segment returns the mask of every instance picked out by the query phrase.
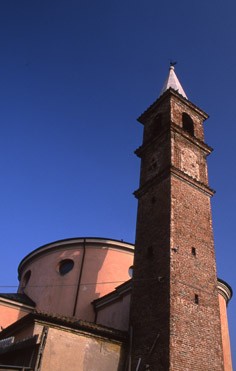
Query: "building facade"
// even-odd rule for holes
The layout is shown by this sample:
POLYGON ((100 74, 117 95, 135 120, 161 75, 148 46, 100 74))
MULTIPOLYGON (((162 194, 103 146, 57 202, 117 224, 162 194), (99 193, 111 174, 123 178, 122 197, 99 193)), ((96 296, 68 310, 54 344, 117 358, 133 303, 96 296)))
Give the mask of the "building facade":
POLYGON ((212 150, 204 141, 203 123, 208 117, 205 112, 189 101, 175 73, 172 65, 160 96, 138 119, 144 126, 143 144, 135 151, 141 162, 140 185, 135 194, 138 200, 138 206, 135 247, 131 244, 116 240, 100 238, 77 238, 58 241, 38 248, 25 257, 19 265, 19 288, 17 294, 0 294, 0 364, 7 369, 11 366, 33 370, 63 370, 69 366, 70 370, 108 371, 119 370, 152 371, 213 370, 232 371, 227 314, 227 305, 233 293, 228 284, 217 278, 214 248, 210 199, 215 192, 209 187, 206 158, 212 150))

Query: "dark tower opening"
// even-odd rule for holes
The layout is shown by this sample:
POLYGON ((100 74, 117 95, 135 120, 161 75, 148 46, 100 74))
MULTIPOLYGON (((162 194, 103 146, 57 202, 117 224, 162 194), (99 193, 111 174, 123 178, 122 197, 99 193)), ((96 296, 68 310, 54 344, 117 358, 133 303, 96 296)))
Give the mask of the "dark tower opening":
POLYGON ((194 136, 194 125, 193 121, 190 116, 186 113, 184 113, 182 114, 182 118, 183 130, 184 130, 190 134, 190 135, 194 136))

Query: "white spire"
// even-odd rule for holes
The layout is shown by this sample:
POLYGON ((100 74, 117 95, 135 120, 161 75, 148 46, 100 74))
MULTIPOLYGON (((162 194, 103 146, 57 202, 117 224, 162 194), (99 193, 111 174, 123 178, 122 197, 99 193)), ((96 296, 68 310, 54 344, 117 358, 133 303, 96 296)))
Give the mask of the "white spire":
POLYGON ((188 99, 177 77, 174 70, 174 66, 172 64, 170 67, 168 76, 161 91, 160 95, 161 95, 167 90, 170 88, 174 89, 175 90, 185 98, 188 99))

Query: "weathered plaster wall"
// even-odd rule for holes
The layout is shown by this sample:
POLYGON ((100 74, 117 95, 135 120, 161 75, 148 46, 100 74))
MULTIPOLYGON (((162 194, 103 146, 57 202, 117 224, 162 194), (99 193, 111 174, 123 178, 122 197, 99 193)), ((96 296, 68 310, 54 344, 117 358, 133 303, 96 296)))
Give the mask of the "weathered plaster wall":
POLYGON ((26 308, 25 307, 21 305, 17 306, 5 301, 6 302, 0 302, 0 331, 4 329, 21 318, 28 314, 31 310, 26 308))
POLYGON ((97 316, 96 323, 99 324, 117 329, 124 331, 128 331, 129 329, 129 323, 130 303, 131 295, 130 293, 121 297, 120 298, 120 299, 105 306, 100 308, 97 313, 97 316))
POLYGON ((68 331, 61 330, 54 328, 50 328, 48 333, 47 340, 43 355, 41 366, 41 371, 46 371, 50 370, 59 371, 71 370, 90 371, 116 371, 121 370, 122 365, 121 354, 121 344, 100 338, 92 337, 68 331))

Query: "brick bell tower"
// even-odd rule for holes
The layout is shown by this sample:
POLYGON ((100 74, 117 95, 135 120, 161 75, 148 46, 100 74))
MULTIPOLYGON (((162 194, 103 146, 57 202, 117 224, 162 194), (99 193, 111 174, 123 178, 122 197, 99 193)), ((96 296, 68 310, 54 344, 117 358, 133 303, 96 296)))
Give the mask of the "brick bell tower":
POLYGON ((135 193, 138 200, 138 205, 131 313, 132 370, 139 371, 148 370, 155 371, 196 371, 220 371, 224 370, 215 257, 210 199, 214 192, 209 186, 206 159, 212 150, 204 141, 203 122, 209 117, 205 112, 189 101, 171 65, 168 76, 160 96, 137 120, 144 125, 143 144, 135 152, 141 159, 140 187, 135 193))

